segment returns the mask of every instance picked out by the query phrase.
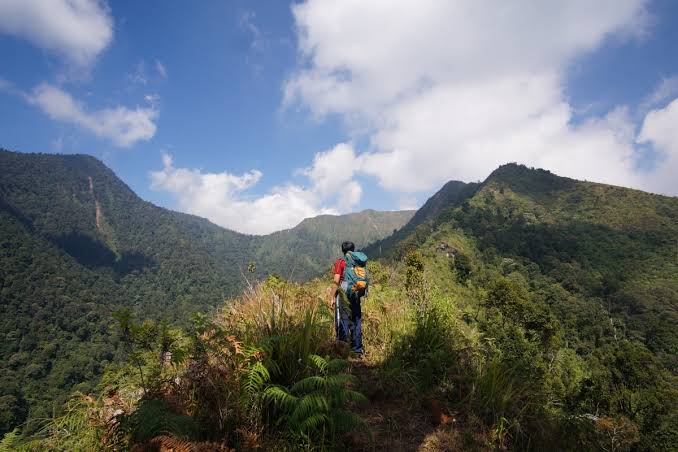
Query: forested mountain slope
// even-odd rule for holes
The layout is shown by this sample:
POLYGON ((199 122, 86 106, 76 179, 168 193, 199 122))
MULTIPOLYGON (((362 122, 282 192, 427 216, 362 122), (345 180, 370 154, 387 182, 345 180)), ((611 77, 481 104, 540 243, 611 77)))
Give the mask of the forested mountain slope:
POLYGON ((276 232, 269 235, 258 238, 254 258, 256 262, 266 262, 268 268, 289 279, 304 281, 327 269, 327 263, 341 253, 337 245, 344 240, 352 240, 360 248, 393 233, 397 234, 402 226, 411 219, 414 211, 379 212, 372 210, 363 211, 340 216, 324 215, 304 220, 293 229, 276 232), (291 256, 291 251, 300 254, 291 256))
POLYGON ((106 364, 116 359, 115 348, 109 333, 112 312, 123 306, 149 317, 187 323, 194 312, 210 310, 241 291, 250 261, 257 265, 253 278, 276 272, 297 280, 315 277, 331 265, 331 256, 339 254, 339 242, 352 238, 361 246, 392 233, 409 219, 413 212, 382 212, 370 211, 344 216, 327 216, 306 220, 295 228, 267 236, 251 236, 224 229, 198 217, 170 211, 141 200, 109 169, 93 157, 81 155, 24 154, 0 150, 0 364, 0 412, 5 412, 1 428, 25 418, 29 407, 33 407, 32 418, 49 413, 48 401, 57 401, 76 385, 83 383, 87 389, 106 364))
POLYGON ((423 284, 433 294, 442 293, 470 325, 477 324, 510 373, 532 379, 531 394, 555 398, 563 425, 578 419, 594 420, 592 431, 609 436, 613 449, 656 450, 675 447, 678 442, 678 283, 678 198, 652 194, 627 188, 575 180, 512 163, 498 168, 481 184, 420 220, 416 227, 404 226, 399 237, 392 236, 367 248, 373 255, 381 243, 384 260, 394 265, 412 264, 412 253, 421 256, 421 268, 426 268, 423 284), (555 362, 567 355, 580 364, 570 369, 565 393, 558 395, 551 379, 564 377, 555 362))
MULTIPOLYGON (((121 325, 113 335, 126 346, 117 349, 122 358, 107 368, 98 388, 89 395, 73 395, 68 410, 50 420, 42 431, 12 430, 1 443, 22 450, 57 450, 190 448, 216 450, 443 450, 601 450, 634 451, 674 450, 678 440, 678 387, 676 341, 678 199, 618 187, 582 182, 513 164, 500 167, 481 184, 451 183, 392 241, 382 241, 383 259, 370 262, 370 292, 362 304, 365 355, 358 359, 334 339, 333 312, 326 300, 327 279, 319 278, 300 284, 275 276, 254 284, 214 314, 196 318, 188 328, 172 327, 148 319, 152 315, 117 315, 121 325)), ((320 218, 311 229, 317 237, 332 231, 331 219, 320 218)))
POLYGON ((402 256, 409 249, 419 248, 426 242, 430 248, 452 246, 452 252, 445 251, 457 267, 471 265, 473 253, 464 251, 463 241, 471 241, 484 260, 506 267, 503 271, 509 272, 518 267, 533 285, 535 274, 557 284, 568 297, 568 301, 550 300, 559 309, 571 309, 572 299, 602 307, 614 316, 619 333, 642 342, 658 355, 674 373, 678 370, 678 198, 656 195, 626 188, 574 180, 557 176, 545 170, 531 169, 521 165, 509 164, 498 168, 465 200, 455 202, 429 217, 386 251, 389 256, 402 256))
POLYGON ((428 199, 425 203, 402 228, 396 231, 390 236, 372 243, 367 250, 369 255, 377 257, 389 257, 397 249, 397 245, 408 238, 415 230, 419 226, 437 217, 441 211, 451 208, 460 204, 475 194, 481 184, 475 183, 466 183, 459 181, 448 181, 441 189, 428 199))

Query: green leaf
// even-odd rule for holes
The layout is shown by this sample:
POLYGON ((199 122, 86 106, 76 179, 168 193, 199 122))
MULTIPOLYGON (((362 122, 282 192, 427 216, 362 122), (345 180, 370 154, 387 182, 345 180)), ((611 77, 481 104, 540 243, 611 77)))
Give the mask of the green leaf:
POLYGON ((308 393, 317 390, 325 389, 328 383, 326 379, 322 377, 318 376, 310 376, 294 384, 291 389, 291 393, 301 394, 308 393))
POLYGON ((270 381, 270 375, 267 368, 260 362, 256 362, 252 367, 248 373, 245 380, 245 389, 250 396, 254 396, 262 391, 264 387, 264 385, 270 381))
POLYGON ((281 386, 277 385, 273 385, 268 387, 264 390, 263 395, 264 400, 277 405, 286 411, 291 411, 294 407, 299 398, 289 393, 287 389, 281 386))

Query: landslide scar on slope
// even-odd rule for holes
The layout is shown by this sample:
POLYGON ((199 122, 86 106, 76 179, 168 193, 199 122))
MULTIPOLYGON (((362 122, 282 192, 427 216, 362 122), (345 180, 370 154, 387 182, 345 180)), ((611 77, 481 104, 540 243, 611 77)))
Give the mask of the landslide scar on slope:
POLYGON ((88 176, 89 187, 89 191, 92 196, 94 200, 95 206, 95 221, 97 230, 101 230, 101 226, 102 212, 101 207, 99 202, 94 194, 93 187, 93 180, 91 176, 88 176))

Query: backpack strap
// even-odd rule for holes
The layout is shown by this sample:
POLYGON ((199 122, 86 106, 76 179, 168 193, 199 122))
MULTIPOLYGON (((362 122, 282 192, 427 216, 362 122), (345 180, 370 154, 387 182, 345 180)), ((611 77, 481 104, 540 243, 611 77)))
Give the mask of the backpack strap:
POLYGON ((343 260, 346 262, 346 268, 354 266, 354 263, 351 251, 348 251, 344 256, 343 260))

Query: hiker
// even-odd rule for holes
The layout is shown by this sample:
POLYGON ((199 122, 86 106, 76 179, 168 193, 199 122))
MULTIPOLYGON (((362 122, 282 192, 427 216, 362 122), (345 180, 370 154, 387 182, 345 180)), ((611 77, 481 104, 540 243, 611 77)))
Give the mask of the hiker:
POLYGON ((352 351, 362 356, 364 352, 362 341, 362 325, 361 298, 367 294, 368 279, 366 267, 367 257, 363 252, 355 252, 355 244, 349 241, 344 241, 341 246, 344 257, 336 260, 333 268, 334 286, 332 293, 333 306, 335 314, 335 325, 337 340, 349 343, 349 334, 352 351))

